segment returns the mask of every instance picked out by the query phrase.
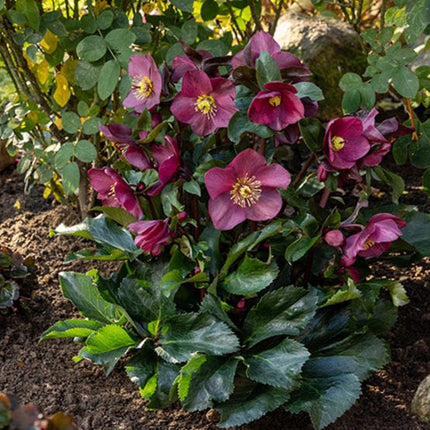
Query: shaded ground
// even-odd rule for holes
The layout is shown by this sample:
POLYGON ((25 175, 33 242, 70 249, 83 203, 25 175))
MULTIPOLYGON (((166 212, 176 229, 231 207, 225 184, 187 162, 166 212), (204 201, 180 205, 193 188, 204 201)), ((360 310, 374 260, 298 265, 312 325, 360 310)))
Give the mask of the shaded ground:
MULTIPOLYGON (((0 174, 0 246, 7 246, 14 251, 36 259, 39 287, 32 300, 24 301, 19 310, 5 317, 0 317, 0 391, 14 394, 24 403, 35 403, 47 416, 60 410, 73 414, 78 427, 83 430, 166 430, 170 429, 215 430, 215 426, 208 421, 205 413, 187 413, 177 408, 160 411, 145 411, 145 402, 139 395, 137 388, 119 367, 106 379, 102 369, 84 361, 74 365, 72 359, 80 347, 69 340, 53 340, 38 344, 39 335, 55 322, 78 315, 72 304, 62 297, 57 280, 58 272, 62 270, 85 271, 93 267, 94 263, 76 263, 67 266, 62 263, 66 253, 82 248, 77 238, 49 237, 49 229, 63 222, 70 225, 78 221, 77 216, 69 209, 44 200, 40 189, 34 189, 29 197, 23 194, 22 178, 11 168, 0 174), (21 205, 20 210, 13 206, 18 200, 21 205)), ((398 321, 387 337, 392 349, 392 362, 363 384, 363 394, 351 410, 327 429, 332 430, 424 429, 430 430, 430 426, 420 423, 410 412, 410 403, 418 385, 430 371, 430 259, 426 259, 408 268, 374 267, 375 276, 402 280, 411 300, 410 304, 400 309, 398 321)), ((307 430, 312 428, 306 414, 294 416, 282 410, 278 410, 259 421, 240 428, 250 430, 269 428, 273 430, 307 430)), ((429 200, 419 189, 411 189, 404 202, 419 204, 428 211, 429 200)))

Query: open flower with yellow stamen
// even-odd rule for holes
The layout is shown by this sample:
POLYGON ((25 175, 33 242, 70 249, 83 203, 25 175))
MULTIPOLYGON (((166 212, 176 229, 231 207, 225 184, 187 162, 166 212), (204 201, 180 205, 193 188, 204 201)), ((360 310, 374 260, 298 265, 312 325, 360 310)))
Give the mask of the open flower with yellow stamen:
POLYGON ((209 214, 215 227, 220 230, 229 230, 247 219, 254 221, 264 221, 274 218, 279 212, 282 206, 282 199, 276 188, 287 189, 291 179, 288 171, 278 164, 267 165, 265 158, 253 149, 246 149, 236 156, 232 162, 225 168, 214 167, 205 173, 205 184, 210 196, 209 205, 209 214))
POLYGON ((347 238, 344 248, 344 255, 341 261, 343 265, 347 267, 353 264, 358 256, 366 258, 370 258, 379 256, 389 249, 393 241, 399 238, 402 234, 400 228, 406 227, 406 222, 400 218, 388 213, 380 213, 370 218, 369 223, 359 232, 352 235, 347 238))
POLYGON ((254 122, 260 124, 264 124, 274 130, 279 131, 292 124, 297 123, 300 119, 304 118, 305 109, 303 103, 296 95, 297 90, 291 85, 283 82, 274 81, 264 84, 265 90, 260 91, 251 102, 248 112, 249 119, 254 122))
POLYGON ((189 124, 193 132, 201 136, 205 136, 223 127, 227 126, 233 114, 239 109, 234 105, 235 91, 234 83, 229 80, 224 78, 210 78, 205 72, 196 70, 186 72, 182 81, 181 91, 175 97, 171 106, 171 111, 178 120, 184 123, 189 124))
POLYGON ((354 117, 344 117, 332 120, 328 122, 323 142, 323 150, 329 164, 335 169, 340 170, 344 170, 352 168, 358 160, 365 156, 369 151, 371 146, 369 140, 365 137, 364 132, 363 123, 361 119, 354 117))
POLYGON ((131 107, 138 113, 142 113, 144 109, 150 109, 160 103, 160 97, 162 86, 162 79, 160 73, 154 60, 150 54, 144 56, 140 55, 131 55, 128 67, 128 71, 132 81, 132 86, 131 90, 123 102, 124 107, 131 107))

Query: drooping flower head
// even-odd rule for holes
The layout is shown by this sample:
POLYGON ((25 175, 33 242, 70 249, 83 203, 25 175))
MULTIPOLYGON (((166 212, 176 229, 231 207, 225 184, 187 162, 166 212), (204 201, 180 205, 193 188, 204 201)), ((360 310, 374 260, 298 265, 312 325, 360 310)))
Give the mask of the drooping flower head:
POLYGON ((402 233, 400 229, 406 226, 406 222, 400 218, 388 213, 380 213, 372 217, 366 227, 361 231, 348 237, 344 247, 344 255, 342 259, 342 265, 349 266, 354 263, 357 256, 366 258, 377 257, 389 249, 393 241, 400 237, 402 233))
POLYGON ((275 81, 264 84, 265 89, 259 92, 252 101, 249 107, 248 114, 250 120, 256 123, 268 125, 272 130, 280 131, 289 125, 294 124, 304 117, 304 106, 300 99, 296 96, 297 91, 291 84, 275 81))
POLYGON ((166 145, 158 144, 151 145, 153 156, 157 163, 156 168, 158 171, 159 181, 147 192, 149 196, 156 196, 172 178, 178 170, 181 164, 181 160, 177 143, 172 137, 166 135, 165 138, 166 145))
POLYGON ((323 143, 323 149, 329 164, 335 169, 343 170, 352 168, 359 159, 363 157, 369 152, 370 144, 368 140, 364 135, 363 123, 359 118, 353 117, 344 117, 331 120, 327 125, 323 143))
POLYGON ((128 107, 132 108, 138 113, 142 113, 144 109, 150 109, 159 104, 162 85, 162 81, 160 73, 154 60, 150 54, 146 54, 145 56, 139 55, 131 55, 128 67, 128 71, 132 81, 132 87, 130 92, 124 100, 123 103, 124 107, 128 107))
POLYGON ((147 220, 134 222, 128 225, 129 230, 137 235, 135 239, 135 244, 145 251, 150 253, 155 256, 159 255, 161 252, 161 247, 170 241, 171 233, 168 223, 170 219, 166 218, 165 220, 147 220))
POLYGON ((175 97, 171 105, 171 111, 176 118, 182 122, 190 125, 193 132, 201 136, 205 136, 213 132, 222 127, 226 127, 234 113, 239 109, 234 105, 235 89, 234 85, 230 80, 223 78, 210 78, 205 72, 196 70, 186 72, 183 78, 181 90, 175 97))
POLYGON ((115 143, 118 149, 122 152, 123 156, 132 166, 137 168, 140 170, 144 170, 152 167, 152 164, 147 154, 136 142, 132 137, 132 130, 126 124, 111 123, 106 126, 100 125, 99 129, 111 142, 115 143))
POLYGON ((310 75, 309 69, 294 55, 285 51, 281 51, 280 46, 269 33, 263 31, 259 31, 251 37, 245 48, 237 53, 232 59, 233 70, 241 66, 246 66, 250 68, 255 68, 256 62, 262 51, 268 52, 278 65, 282 72, 283 78, 287 79, 291 82, 295 82, 303 80, 310 75))
POLYGON ((209 204, 209 214, 215 227, 220 230, 229 230, 247 219, 255 221, 264 221, 274 218, 279 212, 282 206, 282 199, 276 188, 287 189, 291 179, 288 171, 278 164, 267 165, 265 158, 253 149, 246 149, 237 155, 231 163, 225 168, 214 167, 205 173, 205 183, 210 197, 209 204))
POLYGON ((105 206, 121 207, 131 213, 134 217, 138 219, 142 218, 143 214, 139 201, 132 189, 115 170, 109 167, 105 167, 100 169, 96 168, 92 168, 88 170, 88 174, 91 186, 98 192, 97 198, 99 198, 105 206))
POLYGON ((213 54, 208 51, 204 50, 195 50, 189 49, 195 55, 192 57, 189 55, 181 55, 177 56, 173 59, 172 66, 172 71, 171 78, 172 82, 177 82, 188 71, 199 70, 203 70, 203 61, 206 59, 213 58, 213 54))

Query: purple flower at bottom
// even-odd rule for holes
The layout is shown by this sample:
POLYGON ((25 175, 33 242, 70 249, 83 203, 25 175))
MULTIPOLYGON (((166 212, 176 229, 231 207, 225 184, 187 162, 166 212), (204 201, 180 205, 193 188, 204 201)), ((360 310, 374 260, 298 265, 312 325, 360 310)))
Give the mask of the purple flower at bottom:
POLYGON ((175 97, 171 105, 171 111, 176 118, 182 122, 190 125, 193 132, 201 136, 205 136, 215 131, 220 128, 227 126, 232 116, 239 109, 234 105, 235 89, 233 82, 224 78, 210 78, 204 71, 187 71, 183 77, 181 90, 175 97))
POLYGON ((288 171, 278 164, 267 165, 265 158, 253 149, 246 149, 237 155, 231 163, 224 169, 216 166, 205 173, 205 184, 210 196, 209 205, 209 214, 215 227, 220 230, 229 230, 247 219, 255 221, 264 221, 274 218, 279 212, 282 206, 282 199, 276 188, 287 189, 291 179, 288 171))
POLYGON ((254 122, 260 124, 265 124, 273 130, 280 131, 289 125, 297 123, 300 119, 304 118, 304 114, 305 110, 302 101, 296 95, 297 90, 293 86, 282 82, 274 81, 264 84, 265 89, 259 92, 252 101, 249 107, 248 112, 249 119, 254 122))
POLYGON ((370 144, 368 140, 364 135, 364 130, 362 121, 358 118, 354 117, 344 117, 335 119, 330 121, 327 126, 323 142, 323 150, 329 164, 335 169, 344 170, 352 168, 358 160, 365 156, 370 151, 370 144))
POLYGON ((141 208, 139 200, 131 188, 113 168, 105 167, 100 169, 96 168, 92 168, 88 170, 88 174, 91 186, 98 192, 97 198, 99 198, 105 206, 120 207, 131 213, 135 218, 139 219, 143 217, 143 212, 141 208))
POLYGON ((128 71, 132 81, 132 87, 130 92, 124 100, 123 103, 124 107, 132 107, 137 113, 142 113, 144 109, 150 109, 159 104, 162 86, 162 80, 161 75, 154 60, 150 54, 144 56, 140 55, 131 55, 128 67, 128 71))
POLYGON ((171 236, 171 232, 168 224, 170 219, 166 218, 165 220, 156 220, 138 221, 127 226, 129 230, 137 235, 135 239, 135 244, 145 251, 150 253, 155 256, 159 255, 161 252, 161 247, 169 242, 171 236))
POLYGON ((380 213, 372 217, 366 227, 361 231, 348 237, 344 247, 344 255, 341 261, 343 265, 348 267, 354 263, 357 256, 368 258, 377 257, 389 249, 393 241, 399 238, 402 234, 400 228, 406 227, 406 222, 400 218, 388 213, 380 213))

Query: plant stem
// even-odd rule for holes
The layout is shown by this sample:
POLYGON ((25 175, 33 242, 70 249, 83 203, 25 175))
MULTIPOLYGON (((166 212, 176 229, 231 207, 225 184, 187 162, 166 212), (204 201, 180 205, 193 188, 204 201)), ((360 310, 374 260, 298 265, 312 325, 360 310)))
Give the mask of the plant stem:
POLYGON ((326 205, 331 192, 328 188, 324 188, 323 193, 321 197, 320 204, 318 205, 322 208, 325 208, 326 205))
POLYGON ((303 178, 303 177, 310 166, 315 160, 316 158, 315 154, 311 154, 311 156, 306 160, 297 176, 296 177, 293 183, 293 187, 296 188, 303 178))
POLYGON ((406 98, 407 108, 409 116, 411 121, 411 125, 414 129, 413 133, 412 134, 412 141, 418 141, 419 139, 419 137, 416 131, 415 126, 415 122, 414 115, 411 103, 410 98, 406 98))

